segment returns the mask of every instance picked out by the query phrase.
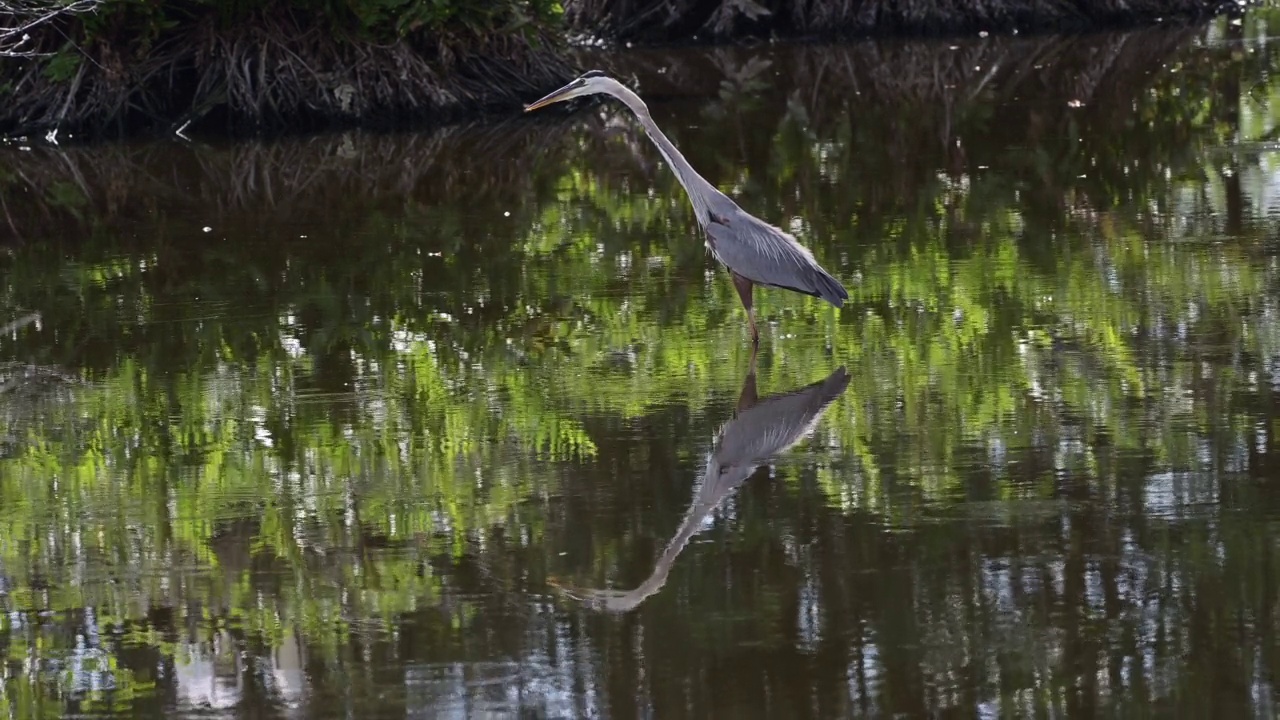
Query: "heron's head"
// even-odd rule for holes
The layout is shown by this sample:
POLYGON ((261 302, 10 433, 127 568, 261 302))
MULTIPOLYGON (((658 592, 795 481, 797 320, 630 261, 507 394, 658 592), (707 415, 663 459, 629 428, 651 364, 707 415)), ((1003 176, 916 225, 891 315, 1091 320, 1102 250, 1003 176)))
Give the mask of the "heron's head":
POLYGON ((600 93, 608 93, 611 87, 618 83, 599 70, 591 70, 561 88, 526 106, 524 110, 528 112, 559 102, 565 101, 573 98, 600 93))

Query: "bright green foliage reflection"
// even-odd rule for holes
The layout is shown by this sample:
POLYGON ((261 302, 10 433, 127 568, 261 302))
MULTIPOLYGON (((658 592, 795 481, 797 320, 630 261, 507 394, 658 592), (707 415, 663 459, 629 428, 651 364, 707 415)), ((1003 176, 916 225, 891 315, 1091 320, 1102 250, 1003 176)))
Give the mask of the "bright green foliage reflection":
POLYGON ((1 209, 12 240, 3 263, 3 457, 0 461, 0 716, 55 717, 66 711, 152 715, 211 706, 232 715, 458 714, 538 708, 550 716, 816 716, 942 712, 1117 714, 1212 708, 1239 717, 1275 714, 1280 510, 1275 481, 1280 312, 1273 172, 1280 52, 1264 38, 1272 16, 1258 11, 1241 24, 1074 38, 700 51, 603 59, 633 65, 650 97, 677 83, 700 98, 652 104, 655 117, 702 172, 757 214, 795 232, 851 289, 843 311, 784 291, 761 292, 760 394, 792 391, 846 366, 852 378, 810 436, 725 497, 668 568, 662 586, 622 618, 599 613, 555 588, 638 586, 681 524, 719 427, 733 415, 749 362, 744 317, 729 282, 707 258, 681 190, 643 139, 612 107, 424 136, 331 136, 268 144, 33 149, 0 166, 1 209))

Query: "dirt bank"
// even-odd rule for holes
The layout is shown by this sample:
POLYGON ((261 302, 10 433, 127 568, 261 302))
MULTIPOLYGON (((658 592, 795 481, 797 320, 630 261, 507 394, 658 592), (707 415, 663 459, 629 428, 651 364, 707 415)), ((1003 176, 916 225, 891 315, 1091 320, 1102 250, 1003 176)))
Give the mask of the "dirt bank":
POLYGON ((395 3, 353 0, 333 6, 313 0, 235 3, 213 0, 147 5, 121 0, 79 0, 72 11, 50 9, 56 0, 25 0, 29 15, 3 10, 23 3, 0 6, 0 135, 45 134, 134 135, 151 131, 172 132, 182 128, 236 134, 351 126, 382 127, 439 122, 502 107, 516 108, 537 92, 573 76, 575 69, 562 57, 559 31, 550 17, 541 18, 529 7, 553 4, 542 0, 508 0, 509 18, 488 8, 484 16, 466 16, 467 3, 455 1, 460 13, 412 20, 412 11, 435 11, 450 4, 403 0, 394 14, 361 15, 361 6, 375 9, 395 3))

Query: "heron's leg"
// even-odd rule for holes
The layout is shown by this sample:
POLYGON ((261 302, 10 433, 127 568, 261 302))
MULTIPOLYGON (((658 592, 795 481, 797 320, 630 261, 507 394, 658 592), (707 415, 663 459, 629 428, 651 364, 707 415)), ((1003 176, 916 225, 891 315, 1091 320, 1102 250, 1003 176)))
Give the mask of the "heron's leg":
POLYGON ((736 409, 738 413, 743 412, 756 404, 758 399, 757 390, 757 357, 758 345, 753 343, 750 358, 747 375, 744 381, 736 409))
POLYGON ((758 344, 759 339, 759 335, 754 316, 753 301, 753 282, 749 279, 742 276, 731 270, 730 269, 731 276, 742 303, 747 313, 750 328, 752 336, 753 344, 758 344))

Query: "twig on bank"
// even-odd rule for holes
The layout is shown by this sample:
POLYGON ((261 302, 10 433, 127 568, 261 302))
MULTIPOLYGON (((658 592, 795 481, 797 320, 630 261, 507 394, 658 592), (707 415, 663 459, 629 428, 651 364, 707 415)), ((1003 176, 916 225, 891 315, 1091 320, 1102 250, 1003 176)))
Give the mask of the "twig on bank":
POLYGON ((15 58, 37 57, 50 54, 28 46, 32 39, 31 31, 44 24, 64 18, 96 11, 103 0, 74 0, 68 4, 55 0, 23 0, 16 2, 0 0, 0 57, 15 58))

